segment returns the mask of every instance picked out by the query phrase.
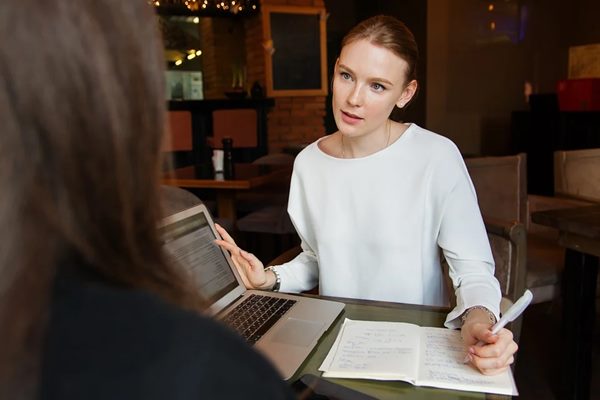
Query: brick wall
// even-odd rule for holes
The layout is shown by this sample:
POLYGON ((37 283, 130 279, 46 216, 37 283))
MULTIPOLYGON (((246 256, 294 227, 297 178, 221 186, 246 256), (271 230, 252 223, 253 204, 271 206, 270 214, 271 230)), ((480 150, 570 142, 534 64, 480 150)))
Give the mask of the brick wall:
POLYGON ((200 18, 200 22, 199 27, 202 40, 202 61, 203 83, 204 98, 211 98, 222 97, 220 90, 218 68, 217 57, 213 26, 213 18, 200 18))
POLYGON ((223 98, 226 91, 232 90, 233 76, 234 69, 241 69, 246 63, 245 46, 239 45, 245 38, 245 28, 242 22, 236 19, 222 18, 200 18, 200 26, 199 28, 201 33, 203 54, 202 53, 203 70, 204 96, 208 99, 214 99, 223 98))
MULTIPOLYGON (((306 143, 312 142, 326 133, 324 125, 325 107, 325 96, 295 96, 293 97, 275 97, 275 105, 268 115, 268 139, 269 153, 281 152, 284 147, 289 144, 306 143)), ((263 88, 266 86, 265 66, 262 31, 262 15, 247 19, 245 24, 246 36, 246 53, 248 69, 248 82, 250 86, 257 79, 263 88)), ((324 0, 261 0, 261 5, 284 5, 297 6, 324 7, 324 0)))

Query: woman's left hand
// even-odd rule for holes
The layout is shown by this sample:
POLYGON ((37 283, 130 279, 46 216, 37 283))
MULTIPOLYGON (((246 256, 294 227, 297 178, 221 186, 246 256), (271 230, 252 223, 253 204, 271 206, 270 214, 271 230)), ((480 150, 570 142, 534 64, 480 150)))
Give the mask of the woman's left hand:
POLYGON ((467 350, 467 360, 473 364, 480 372, 486 375, 493 375, 498 374, 506 370, 514 361, 514 356, 519 346, 514 342, 512 333, 510 330, 503 328, 496 334, 492 334, 490 322, 468 318, 463 325, 461 334, 467 350), (476 344, 481 341, 484 345, 476 344))

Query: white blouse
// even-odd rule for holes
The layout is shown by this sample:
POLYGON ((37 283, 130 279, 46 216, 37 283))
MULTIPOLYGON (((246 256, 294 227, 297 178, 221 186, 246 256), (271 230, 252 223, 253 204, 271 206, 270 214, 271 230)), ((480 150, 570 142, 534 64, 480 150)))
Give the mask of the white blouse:
POLYGON ((318 284, 321 295, 440 306, 448 306, 448 295, 440 262, 440 247, 448 262, 457 300, 457 307, 447 316, 446 327, 460 327, 459 317, 467 308, 477 305, 485 306, 498 317, 501 294, 499 284, 494 275, 494 263, 486 232, 478 206, 475 191, 459 151, 449 139, 411 124, 399 139, 383 150, 363 158, 343 159, 332 157, 320 150, 318 143, 322 138, 305 148, 296 158, 291 184, 288 211, 302 241, 303 252, 293 260, 277 268, 281 278, 281 292, 298 292, 311 289, 318 284))

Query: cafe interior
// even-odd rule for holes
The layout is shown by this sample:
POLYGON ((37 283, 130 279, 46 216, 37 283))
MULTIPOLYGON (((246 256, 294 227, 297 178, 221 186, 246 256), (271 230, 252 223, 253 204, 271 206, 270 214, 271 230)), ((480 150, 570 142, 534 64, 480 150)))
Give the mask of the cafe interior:
POLYGON ((155 0, 154 4, 164 41, 169 125, 163 146, 165 156, 163 187, 176 210, 202 202, 243 247, 257 255, 266 265, 283 263, 298 254, 300 241, 286 211, 290 179, 295 156, 316 139, 336 131, 331 108, 331 78, 343 35, 358 22, 373 15, 386 14, 400 18, 413 32, 420 49, 419 90, 410 107, 393 115, 394 120, 414 123, 451 139, 459 148, 473 182, 489 236, 504 297, 514 302, 526 288, 534 293, 533 303, 512 327, 520 348, 512 370, 522 399, 600 399, 600 347, 598 258, 600 254, 600 4, 597 0, 370 0, 155 0))

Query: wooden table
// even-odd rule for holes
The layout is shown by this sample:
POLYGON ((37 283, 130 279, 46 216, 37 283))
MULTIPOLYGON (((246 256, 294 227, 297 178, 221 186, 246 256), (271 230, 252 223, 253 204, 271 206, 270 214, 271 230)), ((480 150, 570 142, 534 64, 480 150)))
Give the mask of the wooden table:
POLYGON ((559 244, 566 247, 565 264, 563 279, 563 300, 562 343, 557 345, 562 351, 561 365, 563 370, 562 374, 561 399, 590 399, 590 389, 594 324, 595 314, 596 290, 600 249, 600 205, 574 208, 543 211, 532 213, 532 221, 538 224, 559 229, 559 244))
MULTIPOLYGON (((318 369, 331 347, 338 333, 345 318, 360 320, 371 320, 408 322, 423 326, 442 327, 449 309, 445 308, 395 303, 339 298, 324 297, 333 300, 340 301, 346 304, 344 311, 334 324, 323 336, 315 349, 289 382, 293 382, 305 374, 322 375, 318 369)), ((384 381, 349 379, 340 379, 326 378, 327 380, 382 400, 387 399, 474 399, 501 400, 510 399, 510 396, 496 395, 414 386, 408 383, 400 381, 384 381)))
POLYGON ((208 189, 212 189, 216 190, 217 210, 218 216, 222 218, 226 218, 234 222, 236 218, 235 195, 237 191, 254 189, 268 184, 273 183, 290 176, 292 171, 291 166, 275 165, 235 164, 234 171, 234 177, 231 179, 225 179, 220 176, 215 176, 211 165, 205 165, 191 166, 172 170, 165 174, 162 180, 163 184, 187 188, 208 189))

